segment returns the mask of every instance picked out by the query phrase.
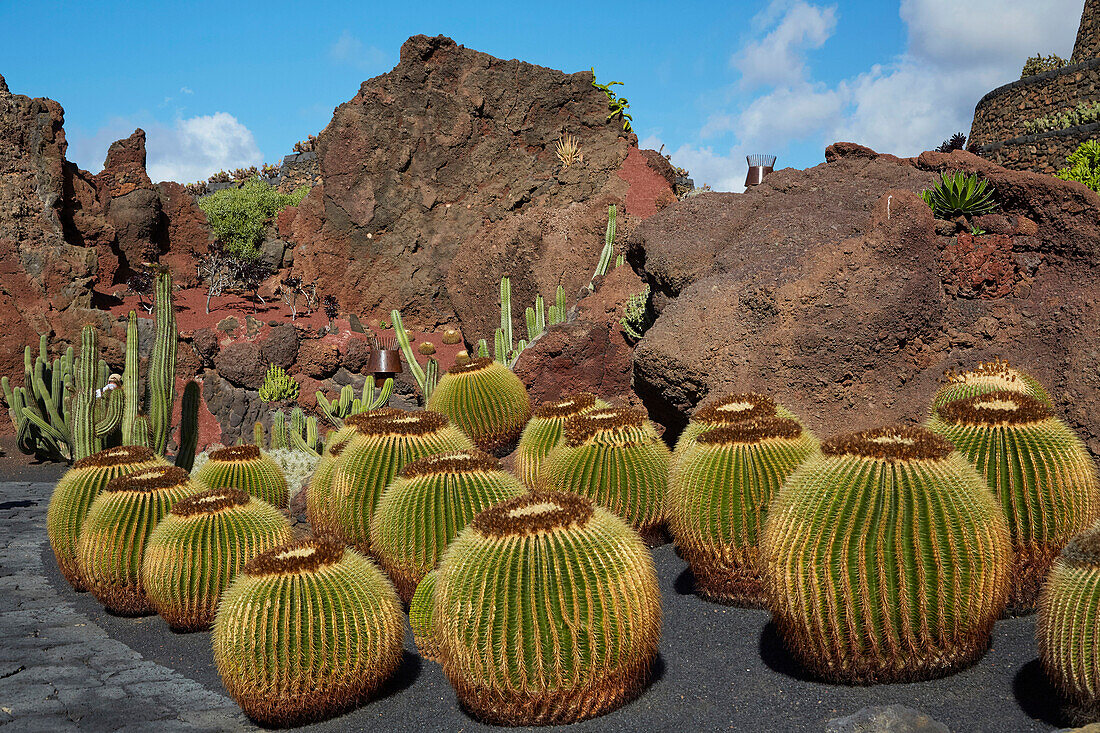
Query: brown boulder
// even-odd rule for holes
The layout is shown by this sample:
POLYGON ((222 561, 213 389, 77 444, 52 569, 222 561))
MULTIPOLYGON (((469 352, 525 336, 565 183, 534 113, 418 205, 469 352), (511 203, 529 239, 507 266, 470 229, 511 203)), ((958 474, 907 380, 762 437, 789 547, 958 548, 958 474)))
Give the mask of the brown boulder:
POLYGON ((183 186, 174 182, 161 182, 157 186, 165 219, 164 242, 165 252, 159 256, 159 262, 169 268, 177 285, 186 288, 198 287, 201 283, 196 268, 195 254, 204 254, 213 240, 213 235, 204 213, 183 186))
POLYGON ((213 367, 215 358, 216 358, 220 347, 218 335, 212 330, 208 328, 200 328, 195 331, 192 337, 192 343, 196 352, 206 366, 213 367))
POLYGON ((297 360, 297 367, 300 372, 316 379, 322 379, 330 376, 336 372, 340 365, 340 354, 337 345, 330 340, 322 339, 305 340, 298 349, 297 360))
POLYGON ((256 343, 244 341, 238 341, 229 344, 221 348, 215 360, 215 366, 219 374, 226 380, 236 386, 256 390, 261 386, 269 366, 269 362, 261 356, 261 351, 256 343))
POLYGON ((275 364, 285 369, 290 369, 298 359, 299 345, 299 339, 298 332, 292 324, 282 324, 271 329, 266 338, 262 341, 261 348, 262 360, 267 364, 275 364))

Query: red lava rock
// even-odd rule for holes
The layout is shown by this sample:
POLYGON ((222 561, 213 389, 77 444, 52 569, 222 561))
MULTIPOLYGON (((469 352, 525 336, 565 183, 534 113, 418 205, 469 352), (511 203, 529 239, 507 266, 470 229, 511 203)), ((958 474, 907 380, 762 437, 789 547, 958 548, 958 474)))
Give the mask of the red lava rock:
POLYGON ((340 365, 340 355, 338 347, 334 342, 324 339, 311 339, 303 342, 298 350, 297 357, 297 367, 302 373, 315 378, 323 378, 333 375, 340 365))
POLYGON ((215 360, 215 365, 220 375, 234 385, 251 389, 258 389, 262 384, 270 363, 261 356, 260 347, 255 343, 244 341, 236 341, 223 346, 215 360))
POLYGON ((288 206, 279 212, 276 217, 276 229, 280 237, 286 238, 292 236, 293 231, 293 227, 298 211, 296 206, 288 206))
MULTIPOLYGON (((671 182, 654 168, 656 164, 652 156, 646 156, 637 148, 631 148, 627 157, 617 174, 630 185, 626 195, 626 212, 632 215, 643 219, 655 213, 660 208, 676 200, 672 190, 675 180, 675 172, 671 182)), ((660 160, 665 160, 653 151, 647 151, 660 160)), ((672 167, 665 161, 666 166, 672 167)))
POLYGON ((980 298, 989 299, 1005 297, 1012 292, 1018 279, 1017 265, 1014 258, 1012 237, 1000 234, 986 235, 977 237, 961 232, 956 241, 946 246, 940 261, 940 268, 945 290, 950 294, 964 298, 980 298))
POLYGON ((290 369, 297 361, 300 347, 298 331, 293 324, 283 324, 269 330, 265 339, 261 343, 260 350, 262 359, 265 363, 277 365, 285 369, 290 369))
POLYGON ((220 347, 218 335, 214 331, 209 328, 200 328, 193 333, 192 340, 192 344, 196 352, 202 360, 205 366, 212 367, 220 347))

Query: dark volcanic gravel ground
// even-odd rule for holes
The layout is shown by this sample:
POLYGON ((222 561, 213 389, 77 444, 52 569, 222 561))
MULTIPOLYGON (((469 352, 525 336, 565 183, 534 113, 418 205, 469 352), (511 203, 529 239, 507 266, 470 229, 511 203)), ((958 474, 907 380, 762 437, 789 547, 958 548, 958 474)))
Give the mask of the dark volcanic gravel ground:
MULTIPOLYGON (((764 611, 734 609, 707 603, 690 594, 691 579, 683 563, 667 545, 654 550, 664 601, 664 630, 659 671, 652 685, 638 700, 605 717, 568 727, 572 731, 702 730, 823 731, 829 719, 847 716, 866 706, 896 703, 916 708, 957 731, 1047 731, 1058 727, 1056 698, 1037 667, 1032 618, 1004 620, 996 625, 993 647, 978 666, 938 681, 858 688, 827 685, 804 678, 783 651, 764 611)), ((0 483, 0 518, 5 528, 0 551, 0 728, 8 722, 13 730, 234 730, 251 727, 225 696, 213 666, 208 633, 175 634, 157 617, 129 619, 107 615, 89 594, 74 594, 58 573, 46 540, 45 515, 50 483, 0 483)), ((437 664, 420 660, 408 634, 404 667, 388 695, 340 718, 306 730, 476 731, 489 729, 463 714, 437 664)))

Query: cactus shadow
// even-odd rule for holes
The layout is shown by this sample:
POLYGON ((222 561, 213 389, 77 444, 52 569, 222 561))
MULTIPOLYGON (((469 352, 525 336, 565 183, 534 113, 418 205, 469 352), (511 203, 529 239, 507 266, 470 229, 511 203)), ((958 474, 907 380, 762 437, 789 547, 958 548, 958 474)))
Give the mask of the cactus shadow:
POLYGON ((759 641, 759 653, 762 660, 768 668, 777 673, 799 681, 816 682, 821 681, 803 667, 788 651, 784 645, 774 622, 770 621, 762 629, 759 641))
POLYGON ((689 565, 674 579, 674 589, 678 595, 685 596, 695 595, 697 587, 695 576, 689 565))
POLYGON ((424 662, 420 656, 405 649, 402 655, 402 659, 396 671, 385 684, 381 686, 373 697, 375 701, 383 700, 405 690, 413 685, 419 676, 424 662))
POLYGON ((1063 697, 1043 672, 1040 662, 1037 658, 1029 662, 1019 669, 1013 680, 1013 695, 1023 711, 1029 716, 1060 728, 1074 725, 1073 716, 1069 714, 1064 706, 1063 697))

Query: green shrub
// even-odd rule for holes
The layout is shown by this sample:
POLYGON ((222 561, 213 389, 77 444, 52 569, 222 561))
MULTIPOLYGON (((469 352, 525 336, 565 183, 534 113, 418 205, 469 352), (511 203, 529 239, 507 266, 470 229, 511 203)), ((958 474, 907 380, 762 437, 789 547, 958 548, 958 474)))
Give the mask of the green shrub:
POLYGON ((1058 171, 1057 176, 1064 180, 1081 182, 1092 190, 1100 192, 1100 140, 1088 140, 1080 145, 1067 159, 1068 166, 1058 171))
POLYGON ((259 253, 258 247, 262 240, 265 223, 282 209, 299 203, 309 191, 309 186, 303 186, 288 194, 282 194, 269 184, 257 178, 245 182, 240 188, 231 188, 216 192, 199 200, 198 205, 205 213, 215 236, 225 244, 230 253, 244 257, 256 257, 259 253))
POLYGON ((930 189, 926 189, 921 192, 921 197, 933 210, 934 215, 939 218, 952 218, 959 215, 976 216, 991 213, 997 206, 993 199, 994 189, 988 186, 988 182, 974 174, 967 175, 961 171, 957 171, 953 177, 944 172, 930 189))
POLYGON ((1024 64, 1020 77, 1021 79, 1041 73, 1061 68, 1067 65, 1067 61, 1056 54, 1052 54, 1048 56, 1037 55, 1029 57, 1024 64))

